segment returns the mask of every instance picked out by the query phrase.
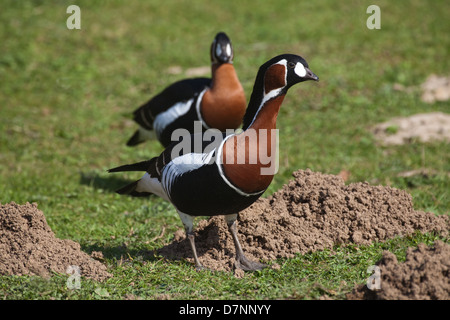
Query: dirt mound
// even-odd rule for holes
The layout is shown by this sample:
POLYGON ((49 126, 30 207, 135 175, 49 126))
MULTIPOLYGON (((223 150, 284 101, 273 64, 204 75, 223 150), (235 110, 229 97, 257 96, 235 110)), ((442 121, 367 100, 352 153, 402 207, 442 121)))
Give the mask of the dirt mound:
POLYGON ((5 275, 36 275, 47 277, 53 272, 65 274, 68 267, 72 265, 79 267, 81 276, 93 279, 97 281, 101 281, 112 276, 106 271, 106 266, 90 257, 89 255, 80 250, 80 245, 74 241, 57 239, 48 225, 42 211, 37 209, 37 204, 26 203, 25 205, 19 205, 12 202, 4 205, 0 204, 0 274, 5 275))
POLYGON ((450 77, 446 76, 439 76, 435 74, 431 74, 423 83, 418 86, 405 86, 399 83, 395 83, 392 88, 397 91, 402 91, 408 93, 413 93, 417 91, 421 91, 421 101, 432 104, 436 102, 446 101, 450 99, 450 77))
POLYGON ((422 95, 421 97, 422 101, 429 103, 433 103, 436 101, 446 101, 450 99, 450 77, 440 76, 435 74, 431 74, 421 86, 422 91, 422 95))
POLYGON ((433 247, 428 247, 424 244, 419 244, 417 249, 409 248, 407 252, 405 263, 398 263, 396 256, 392 252, 385 251, 382 258, 377 264, 380 269, 380 286, 379 290, 369 290, 366 285, 362 285, 355 288, 351 293, 347 295, 347 299, 362 300, 450 300, 450 245, 440 241, 436 241, 433 247))
MULTIPOLYGON (((300 170, 293 173, 294 178, 268 199, 260 199, 250 207, 239 214, 238 223, 238 231, 244 252, 251 258, 267 261, 284 257, 292 257, 298 253, 304 253, 331 248, 335 245, 348 243, 369 244, 374 241, 382 241, 395 236, 412 234, 417 230, 424 232, 435 232, 444 235, 448 234, 450 220, 448 216, 437 216, 433 214, 414 210, 411 195, 404 191, 389 187, 372 186, 367 183, 353 183, 346 186, 341 177, 309 171, 300 170)), ((219 216, 198 222, 196 229, 196 244, 200 261, 204 266, 213 270, 232 271, 234 260, 234 245, 223 218, 219 216)), ((185 259, 193 261, 190 247, 183 229, 176 232, 172 242, 157 252, 170 259, 185 259)))
POLYGON ((441 141, 446 141, 450 142, 450 115, 442 112, 433 112, 429 113, 416 114, 408 117, 398 117, 377 125, 372 130, 372 131, 376 139, 383 145, 399 145, 411 142, 416 139, 422 142, 441 141))

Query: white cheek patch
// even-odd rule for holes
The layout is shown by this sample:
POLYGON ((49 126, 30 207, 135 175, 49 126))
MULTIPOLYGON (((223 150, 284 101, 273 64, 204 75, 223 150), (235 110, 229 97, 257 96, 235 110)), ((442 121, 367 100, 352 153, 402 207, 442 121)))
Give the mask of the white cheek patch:
POLYGON ((220 45, 216 47, 216 56, 220 57, 222 53, 222 50, 220 45))
POLYGON ((300 77, 304 77, 307 73, 305 68, 302 63, 298 62, 296 65, 294 70, 296 74, 300 77))
POLYGON ((231 45, 229 44, 227 44, 226 48, 226 52, 227 56, 231 56, 232 52, 231 45))

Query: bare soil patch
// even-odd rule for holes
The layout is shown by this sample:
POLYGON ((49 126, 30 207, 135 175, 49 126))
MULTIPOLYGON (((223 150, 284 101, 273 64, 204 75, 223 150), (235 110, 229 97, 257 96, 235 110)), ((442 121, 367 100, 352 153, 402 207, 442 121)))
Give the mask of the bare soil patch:
MULTIPOLYGON (((382 241, 397 236, 410 235, 417 231, 448 235, 450 219, 447 215, 437 216, 433 213, 414 210, 411 195, 405 191, 383 186, 373 186, 368 183, 353 183, 346 186, 341 177, 304 170, 293 172, 293 179, 270 197, 260 199, 250 207, 239 214, 238 222, 238 231, 244 252, 252 259, 268 261, 280 258, 289 258, 295 255, 331 248, 335 245, 353 243, 366 245, 376 241, 382 241)), ((215 270, 232 271, 234 263, 234 245, 223 218, 219 216, 199 221, 196 231, 196 246, 201 263, 206 267, 215 270)), ((170 259, 186 259, 193 262, 191 250, 183 229, 178 229, 172 242, 157 252, 170 259)))
POLYGON ((450 142, 450 115, 442 112, 433 112, 429 113, 416 114, 408 117, 398 117, 377 125, 372 130, 373 134, 380 144, 385 145, 402 145, 417 140, 421 142, 444 141, 450 142))
POLYGON ((396 256, 392 253, 387 251, 383 253, 383 257, 377 264, 380 269, 380 290, 369 290, 366 284, 355 287, 353 291, 347 295, 347 299, 364 300, 450 300, 450 245, 437 240, 433 246, 428 247, 424 244, 419 244, 417 248, 409 248, 406 257, 406 261, 402 263, 398 262, 396 256))
MULTIPOLYGON (((104 280, 112 276, 104 265, 81 250, 79 244, 71 240, 62 240, 57 238, 49 226, 42 211, 38 210, 36 203, 21 205, 11 202, 0 206, 0 275, 36 275, 48 278, 53 272, 65 274, 70 265, 78 266, 80 270, 80 275, 98 281, 104 280)), ((99 256, 98 252, 93 252, 93 256, 99 256)))
MULTIPOLYGON (((375 126, 371 130, 377 140, 383 145, 399 145, 409 143, 415 140, 422 142, 441 141, 445 141, 450 142, 450 114, 441 112, 431 112, 412 115, 408 117, 397 117, 375 126)), ((419 86, 406 87, 398 83, 393 86, 394 90, 410 93, 420 90, 422 101, 431 104, 438 102, 448 101, 450 98, 450 77, 442 76, 432 74, 419 86)))
POLYGON ((446 76, 438 75, 434 74, 430 74, 425 81, 421 84, 417 86, 405 86, 399 83, 395 83, 393 86, 393 90, 409 93, 413 93, 419 91, 421 95, 421 101, 431 104, 438 102, 446 101, 450 99, 450 77, 446 76))
POLYGON ((422 95, 421 97, 422 101, 429 103, 433 103, 437 101, 446 101, 450 99, 450 77, 435 75, 437 74, 431 74, 425 81, 425 82, 421 84, 422 95))
MULTIPOLYGON (((238 230, 243 249, 251 259, 269 262, 279 258, 288 258, 318 250, 331 249, 336 245, 353 243, 364 245, 398 236, 410 235, 417 231, 434 232, 443 236, 449 235, 450 216, 414 210, 411 195, 405 191, 383 186, 373 186, 366 182, 346 185, 342 177, 305 170, 299 170, 293 173, 293 179, 268 198, 261 198, 250 207, 239 214, 238 230)), ((82 276, 100 281, 112 276, 101 262, 92 258, 102 254, 94 251, 91 256, 81 250, 79 244, 73 241, 57 239, 36 204, 19 205, 13 202, 0 206, 0 275, 36 275, 47 277, 53 272, 66 274, 67 266, 78 265, 82 276)), ((449 263, 449 250, 446 244, 438 241, 432 249, 421 245, 416 249, 409 249, 406 263, 399 264, 393 254, 386 252, 379 264, 382 271, 382 291, 374 292, 362 287, 356 289, 349 295, 348 299, 399 299, 414 298, 448 299, 449 285, 448 269, 449 263)), ((199 221, 196 230, 196 244, 201 264, 212 270, 233 271, 234 267, 234 245, 222 216, 199 221)), ((169 259, 186 259, 193 263, 192 253, 183 229, 179 228, 170 243, 156 252, 169 259)), ((243 271, 238 269, 234 271, 236 277, 243 277, 243 271)))

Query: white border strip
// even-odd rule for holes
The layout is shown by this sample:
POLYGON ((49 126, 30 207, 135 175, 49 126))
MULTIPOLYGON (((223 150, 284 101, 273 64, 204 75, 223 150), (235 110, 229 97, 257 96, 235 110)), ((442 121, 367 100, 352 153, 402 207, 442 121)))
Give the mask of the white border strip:
POLYGON ((203 96, 206 92, 206 91, 210 89, 210 88, 207 87, 200 93, 197 99, 195 107, 197 114, 198 118, 202 123, 202 124, 206 129, 210 129, 210 128, 206 123, 202 117, 200 107, 202 100, 203 96))
POLYGON ((247 193, 243 191, 235 186, 228 180, 223 172, 221 165, 222 163, 221 158, 222 160, 222 152, 224 144, 225 143, 227 139, 236 135, 237 134, 231 134, 224 139, 218 148, 216 157, 215 162, 217 165, 219 172, 220 175, 226 184, 229 186, 239 194, 247 197, 262 194, 265 190, 259 192, 253 193, 247 193))

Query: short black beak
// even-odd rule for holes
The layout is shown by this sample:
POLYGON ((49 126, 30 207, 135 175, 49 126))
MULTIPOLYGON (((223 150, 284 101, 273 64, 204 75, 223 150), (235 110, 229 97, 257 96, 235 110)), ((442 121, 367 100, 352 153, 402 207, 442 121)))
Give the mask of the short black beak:
POLYGON ((319 81, 319 77, 315 74, 308 68, 305 67, 306 72, 307 72, 305 76, 304 77, 305 79, 310 80, 319 81))

